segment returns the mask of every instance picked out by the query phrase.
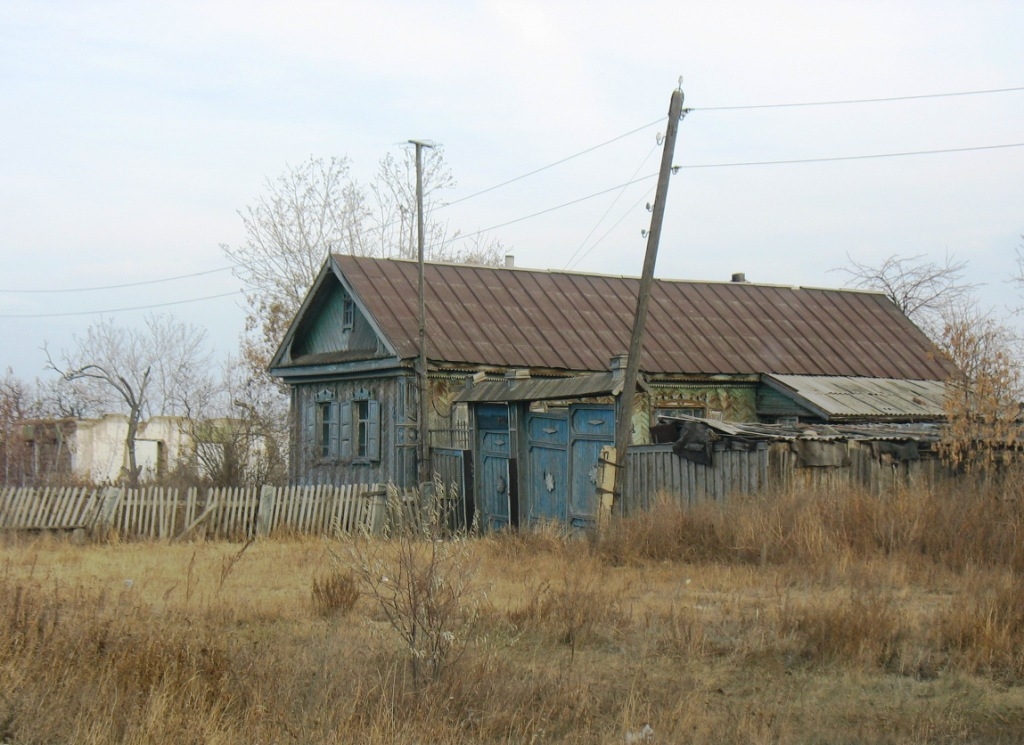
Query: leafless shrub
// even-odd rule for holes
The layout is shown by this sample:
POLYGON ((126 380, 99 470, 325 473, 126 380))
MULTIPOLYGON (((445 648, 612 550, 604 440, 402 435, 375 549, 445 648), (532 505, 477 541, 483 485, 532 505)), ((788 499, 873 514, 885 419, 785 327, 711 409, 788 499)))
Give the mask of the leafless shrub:
MULTIPOLYGON (((406 651, 413 679, 418 684, 441 678, 463 655, 478 612, 478 593, 473 583, 474 573, 469 545, 462 539, 445 540, 436 536, 446 532, 438 520, 443 519, 443 512, 427 509, 422 524, 408 523, 393 531, 390 539, 367 537, 349 543, 352 571, 363 593, 369 597, 398 634, 406 651)), ((436 490, 435 499, 445 499, 442 490, 436 490)))
POLYGON ((327 618, 340 616, 344 616, 351 612, 360 595, 358 584, 351 571, 332 571, 320 577, 314 577, 312 583, 312 600, 315 611, 320 615, 327 618))

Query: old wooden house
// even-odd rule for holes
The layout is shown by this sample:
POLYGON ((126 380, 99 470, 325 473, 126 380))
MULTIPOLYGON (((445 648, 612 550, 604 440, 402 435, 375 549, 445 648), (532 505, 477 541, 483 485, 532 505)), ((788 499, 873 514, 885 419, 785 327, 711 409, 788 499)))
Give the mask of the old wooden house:
MULTIPOLYGON (((615 407, 639 284, 637 278, 512 268, 427 264, 425 270, 426 428, 433 433, 430 443, 471 452, 475 502, 491 527, 550 518, 583 524, 593 521, 597 453, 614 438, 615 407), (452 442, 446 434, 470 426, 466 442, 452 442)), ((925 335, 881 293, 765 285, 743 282, 654 281, 633 421, 633 443, 647 443, 657 416, 695 416, 734 422, 934 421, 942 416, 942 382, 950 371, 925 335)), ((291 476, 296 483, 393 482, 403 487, 416 484, 420 411, 417 360, 419 355, 418 268, 414 262, 333 255, 327 260, 272 360, 271 371, 291 389, 291 476)))

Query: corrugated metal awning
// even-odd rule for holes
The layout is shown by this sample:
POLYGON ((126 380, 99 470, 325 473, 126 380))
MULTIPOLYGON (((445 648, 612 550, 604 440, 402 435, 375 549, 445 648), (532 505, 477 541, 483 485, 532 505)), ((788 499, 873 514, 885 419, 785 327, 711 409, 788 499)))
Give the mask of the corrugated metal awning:
POLYGON ((580 375, 564 378, 510 378, 498 380, 485 380, 474 384, 455 397, 456 402, 493 402, 534 401, 572 399, 597 396, 617 395, 621 390, 623 381, 621 377, 611 372, 580 375))

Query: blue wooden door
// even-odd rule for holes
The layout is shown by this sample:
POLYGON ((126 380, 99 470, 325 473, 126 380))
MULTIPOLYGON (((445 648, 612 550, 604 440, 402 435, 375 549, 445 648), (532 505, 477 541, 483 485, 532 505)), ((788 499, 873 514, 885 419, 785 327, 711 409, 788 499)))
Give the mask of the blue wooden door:
POLYGON ((609 406, 595 406, 579 405, 570 408, 569 415, 570 425, 569 468, 570 472, 569 493, 569 524, 575 528, 588 528, 596 525, 599 498, 597 491, 598 462, 601 448, 614 443, 615 418, 613 408, 609 406))
POLYGON ((566 413, 535 413, 528 414, 527 425, 528 516, 531 524, 554 520, 565 523, 568 519, 568 486, 569 482, 568 453, 568 421, 566 413))
POLYGON ((485 531, 500 530, 509 526, 511 514, 510 503, 510 436, 508 407, 504 405, 481 405, 476 408, 477 442, 479 457, 479 476, 477 480, 481 525, 485 531))

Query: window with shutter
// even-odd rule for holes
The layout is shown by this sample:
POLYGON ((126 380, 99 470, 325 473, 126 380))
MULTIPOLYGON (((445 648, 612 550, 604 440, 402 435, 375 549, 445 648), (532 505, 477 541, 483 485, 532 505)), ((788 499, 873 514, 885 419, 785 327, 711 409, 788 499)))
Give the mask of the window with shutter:
POLYGON ((350 459, 354 462, 374 462, 380 460, 380 439, 381 435, 380 416, 380 402, 374 399, 357 397, 351 401, 343 403, 340 408, 340 458, 350 459))
POLYGON ((337 405, 333 402, 322 402, 318 404, 319 437, 318 437, 320 457, 326 459, 337 457, 337 422, 336 413, 337 405))
POLYGON ((351 402, 345 402, 340 405, 340 414, 339 418, 340 428, 340 435, 339 439, 340 451, 340 457, 343 459, 350 459, 353 457, 352 436, 352 429, 353 419, 351 402))
POLYGON ((366 456, 369 461, 380 461, 380 406, 379 401, 373 400, 368 401, 367 424, 367 447, 366 456))

